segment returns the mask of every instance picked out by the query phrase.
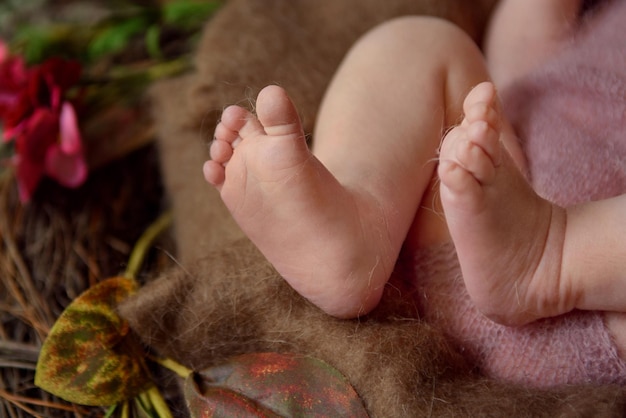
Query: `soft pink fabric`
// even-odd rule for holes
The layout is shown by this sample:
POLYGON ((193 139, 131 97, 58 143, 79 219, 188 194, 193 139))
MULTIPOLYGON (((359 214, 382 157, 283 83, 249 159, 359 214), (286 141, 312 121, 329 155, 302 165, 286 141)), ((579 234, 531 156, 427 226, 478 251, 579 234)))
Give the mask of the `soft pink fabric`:
POLYGON ((505 110, 521 139, 526 152, 535 189, 550 200, 564 206, 626 193, 626 33, 626 1, 615 0, 584 26, 569 47, 539 70, 505 91, 501 92, 505 110))
MULTIPOLYGON (((532 183, 541 195, 561 205, 567 205, 626 193, 626 37, 623 30, 626 24, 626 1, 615 0, 588 21, 568 46, 544 66, 501 93, 505 111, 519 134, 527 155, 532 183)), ((504 327, 487 320, 475 308, 466 294, 452 244, 425 251, 415 256, 416 299, 425 319, 441 327, 478 366, 487 375, 508 381, 535 386, 586 383, 613 383, 626 384, 626 363, 619 358, 600 312, 575 312, 556 318, 544 320, 519 328, 504 327)))
POLYGON ((604 325, 602 313, 577 311, 560 317, 538 321, 526 326, 513 328, 496 324, 485 317, 478 311, 467 295, 454 249, 451 243, 441 247, 428 249, 416 254, 414 260, 417 285, 416 296, 424 320, 443 329, 457 346, 482 372, 491 377, 515 383, 538 387, 546 387, 565 384, 600 383, 615 383, 626 384, 626 363, 621 360, 604 325))

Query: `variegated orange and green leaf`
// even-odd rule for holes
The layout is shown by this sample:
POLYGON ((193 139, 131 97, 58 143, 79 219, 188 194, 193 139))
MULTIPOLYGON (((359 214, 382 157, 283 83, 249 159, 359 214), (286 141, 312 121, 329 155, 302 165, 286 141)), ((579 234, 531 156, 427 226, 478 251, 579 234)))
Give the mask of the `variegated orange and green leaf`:
POLYGON ((35 384, 45 390, 73 403, 88 405, 111 405, 137 396, 152 385, 150 376, 147 372, 140 344, 134 339, 127 322, 116 313, 116 307, 121 301, 136 291, 136 284, 134 280, 123 277, 114 277, 106 280, 90 288, 73 301, 56 321, 43 345, 37 365, 35 384))

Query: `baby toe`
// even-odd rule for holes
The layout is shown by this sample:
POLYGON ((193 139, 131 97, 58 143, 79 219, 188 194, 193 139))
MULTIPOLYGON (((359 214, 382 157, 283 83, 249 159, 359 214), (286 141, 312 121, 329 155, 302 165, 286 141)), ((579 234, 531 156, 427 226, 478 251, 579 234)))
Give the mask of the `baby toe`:
POLYGON ((224 123, 220 122, 216 127, 214 135, 215 140, 222 141, 231 144, 239 137, 239 132, 230 128, 224 123))
POLYGON ((220 124, 232 131, 237 132, 246 124, 248 120, 251 115, 248 110, 240 106, 232 105, 225 108, 222 113, 220 121, 220 124))
POLYGON ((258 120, 256 116, 244 108, 236 105, 228 106, 223 112, 218 126, 219 130, 216 127, 216 137, 222 134, 225 141, 235 144, 238 139, 244 139, 248 137, 256 136, 265 134, 263 127, 258 120))
POLYGON ((213 160, 210 160, 205 162, 203 166, 203 174, 206 181, 210 184, 220 189, 223 184, 225 180, 225 169, 223 165, 213 160))
POLYGON ((299 136, 303 135, 300 119, 297 111, 293 103, 285 90, 279 86, 271 85, 264 88, 259 94, 257 100, 257 112, 259 119, 263 125, 265 130, 269 135, 282 136, 292 135, 299 136))
POLYGON ((467 126, 480 121, 487 123, 493 129, 500 130, 501 120, 499 112, 491 104, 483 102, 478 102, 464 110, 464 125, 467 126))
POLYGON ((491 125, 484 121, 477 121, 470 125, 467 131, 467 139, 470 141, 482 150, 485 155, 490 161, 492 165, 496 167, 501 164, 501 158, 502 146, 500 142, 500 135, 499 131, 495 130, 491 125))
POLYGON ((456 160, 460 166, 461 166, 479 182, 484 183, 490 182, 495 176, 495 167, 490 158, 480 146, 474 142, 469 140, 465 140, 460 142, 458 147, 456 149, 456 160))
POLYGON ((495 88, 490 82, 484 82, 475 87, 467 96, 463 104, 464 118, 463 124, 470 124, 476 121, 482 120, 486 122, 495 129, 499 129, 501 120, 500 114, 497 105, 497 98, 495 88))
POLYGON ((441 162, 438 168, 438 175, 441 181, 440 192, 441 197, 444 208, 451 205, 452 207, 468 209, 473 209, 476 197, 480 195, 482 188, 480 184, 475 177, 456 161, 452 160, 446 160, 441 162))
POLYGON ((222 140, 216 139, 211 143, 210 150, 210 155, 212 160, 218 163, 223 164, 227 162, 232 157, 233 153, 233 147, 227 142, 222 140))

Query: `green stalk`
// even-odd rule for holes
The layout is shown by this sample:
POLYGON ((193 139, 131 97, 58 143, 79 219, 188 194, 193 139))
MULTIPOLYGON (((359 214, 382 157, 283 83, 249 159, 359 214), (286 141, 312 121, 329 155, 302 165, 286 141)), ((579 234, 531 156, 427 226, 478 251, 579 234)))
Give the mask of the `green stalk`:
POLYGON ((170 409, 161 395, 160 392, 156 386, 152 386, 147 392, 147 396, 150 402, 152 407, 157 414, 158 418, 173 418, 170 409))
POLYGON ((136 243, 131 253, 124 276, 129 279, 135 280, 139 272, 148 252, 156 238, 166 230, 172 223, 173 216, 171 211, 168 211, 163 214, 152 224, 146 229, 136 243))
POLYGON ((120 404, 116 404, 109 407, 104 416, 104 418, 111 418, 119 405, 120 404))
POLYGON ((123 404, 121 414, 121 418, 128 418, 130 417, 129 402, 127 401, 126 400, 123 404))
MULTIPOLYGON (((135 281, 147 254, 154 242, 172 223, 173 215, 171 211, 168 211, 163 214, 147 228, 137 241, 131 253, 124 277, 135 281)), ((148 390, 140 394, 136 399, 140 406, 150 414, 155 413, 158 418, 173 418, 170 410, 167 404, 161 395, 157 386, 151 386, 148 390)))
POLYGON ((150 358, 155 362, 175 373, 182 378, 187 378, 193 371, 171 359, 167 358, 150 358))

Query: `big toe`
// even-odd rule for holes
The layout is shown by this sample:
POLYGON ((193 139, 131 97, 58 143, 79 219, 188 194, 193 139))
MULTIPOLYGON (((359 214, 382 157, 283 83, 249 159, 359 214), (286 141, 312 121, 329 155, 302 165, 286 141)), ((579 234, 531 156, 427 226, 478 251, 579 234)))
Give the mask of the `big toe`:
POLYGON ((491 105, 495 102, 496 94, 495 86, 490 82, 482 82, 474 87, 468 94, 464 102, 464 108, 470 107, 477 103, 483 103, 491 105))
POLYGON ((266 133, 271 136, 295 135, 299 136, 303 136, 303 131, 298 113, 293 103, 283 88, 275 85, 270 85, 261 90, 257 98, 256 107, 257 116, 264 128, 266 133))
POLYGON ((479 121, 483 121, 487 123, 494 129, 499 130, 501 123, 501 117, 498 106, 495 88, 490 82, 484 82, 472 89, 466 98, 463 105, 464 115, 463 125, 467 125, 479 121))

